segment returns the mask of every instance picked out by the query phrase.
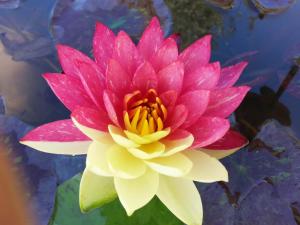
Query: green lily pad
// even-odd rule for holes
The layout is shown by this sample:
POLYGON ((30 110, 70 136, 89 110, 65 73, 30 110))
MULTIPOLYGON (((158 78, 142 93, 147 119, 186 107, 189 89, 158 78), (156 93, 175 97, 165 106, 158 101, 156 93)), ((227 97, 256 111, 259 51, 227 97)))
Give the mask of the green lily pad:
POLYGON ((143 208, 135 212, 132 216, 128 217, 124 209, 118 199, 115 200, 99 208, 87 213, 81 213, 79 206, 79 187, 81 176, 81 174, 79 174, 59 186, 56 196, 55 208, 51 219, 48 225, 120 225, 118 224, 127 225, 183 225, 183 223, 179 220, 162 204, 158 198, 154 198, 143 208))

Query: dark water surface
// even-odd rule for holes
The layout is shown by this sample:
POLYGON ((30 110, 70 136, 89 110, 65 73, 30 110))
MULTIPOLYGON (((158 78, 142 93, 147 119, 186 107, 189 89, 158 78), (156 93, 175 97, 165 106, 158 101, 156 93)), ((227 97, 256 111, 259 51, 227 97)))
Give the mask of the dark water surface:
POLYGON ((275 187, 284 191, 280 193, 297 193, 294 197, 280 196, 294 209, 299 208, 292 218, 290 210, 282 217, 278 211, 289 208, 281 205, 282 200, 265 195, 259 198, 270 204, 257 211, 266 222, 258 223, 248 220, 256 216, 246 214, 243 210, 255 210, 248 205, 258 196, 247 189, 252 185, 263 193, 264 188, 274 190, 261 181, 266 177, 281 177, 282 173, 293 174, 296 178, 292 181, 285 176, 289 182, 297 183, 299 191, 300 177, 300 166, 291 167, 300 163, 299 149, 295 150, 294 139, 288 136, 281 125, 290 127, 299 139, 300 135, 300 2, 289 0, 215 0, 211 1, 189 0, 149 0, 145 1, 127 0, 0 0, 0 95, 0 115, 0 130, 0 147, 10 144, 7 150, 16 152, 15 164, 23 160, 26 170, 31 174, 28 178, 33 185, 32 195, 37 198, 40 205, 38 216, 42 225, 47 224, 52 212, 56 185, 61 183, 84 168, 84 158, 58 157, 30 150, 17 144, 17 140, 32 127, 52 121, 69 117, 69 113, 54 95, 40 75, 46 72, 61 72, 54 47, 56 43, 64 43, 91 54, 91 42, 95 21, 99 20, 117 32, 122 29, 129 33, 136 42, 151 17, 155 15, 159 17, 167 35, 175 32, 181 34, 181 46, 185 47, 208 32, 213 34, 213 60, 218 60, 225 66, 244 60, 250 63, 238 83, 250 85, 252 89, 240 107, 231 119, 234 126, 251 139, 258 134, 270 146, 274 147, 271 153, 262 151, 258 154, 246 151, 229 158, 225 163, 232 177, 232 182, 224 186, 216 185, 201 191, 214 195, 215 199, 204 197, 204 206, 217 209, 223 203, 229 204, 220 213, 225 221, 217 221, 213 210, 207 212, 208 224, 218 225, 235 224, 254 224, 279 225, 300 223, 300 192, 289 190, 292 185, 275 187), (242 206, 239 196, 245 194, 245 206, 233 212, 236 201, 242 206), (235 212, 239 221, 248 221, 248 223, 233 223, 231 217, 235 212), (285 154, 278 146, 292 146, 285 154), (278 121, 269 123, 261 132, 261 128, 270 118, 278 121), (281 223, 280 219, 288 218, 292 222, 281 223), (274 216, 269 220, 263 213, 274 216), (69 167, 62 170, 62 166, 69 164, 69 167), (1 106, 2 100, 4 100, 5 110, 1 106), (227 196, 229 201, 223 201, 227 196))

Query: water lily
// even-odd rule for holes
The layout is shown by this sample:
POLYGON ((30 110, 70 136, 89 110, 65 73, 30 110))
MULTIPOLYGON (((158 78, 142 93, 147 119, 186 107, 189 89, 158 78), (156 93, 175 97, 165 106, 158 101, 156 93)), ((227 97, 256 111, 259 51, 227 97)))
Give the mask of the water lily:
POLYGON ((211 36, 207 35, 197 41, 180 53, 173 36, 164 39, 158 19, 153 18, 136 46, 125 32, 121 31, 116 35, 105 25, 97 23, 93 43, 94 60, 75 49, 62 45, 57 46, 59 58, 64 74, 48 73, 43 75, 55 94, 71 112, 71 119, 57 121, 40 126, 27 134, 20 142, 41 151, 58 154, 87 154, 86 166, 80 185, 80 206, 82 211, 87 211, 105 204, 117 196, 129 216, 145 205, 156 195, 169 210, 185 223, 191 225, 202 224, 202 209, 201 198, 193 181, 208 183, 219 181, 228 181, 228 172, 218 159, 231 154, 247 144, 247 140, 237 132, 230 129, 230 124, 227 118, 239 105, 250 88, 246 86, 233 87, 247 63, 243 62, 222 69, 219 62, 209 62, 211 51, 211 36))

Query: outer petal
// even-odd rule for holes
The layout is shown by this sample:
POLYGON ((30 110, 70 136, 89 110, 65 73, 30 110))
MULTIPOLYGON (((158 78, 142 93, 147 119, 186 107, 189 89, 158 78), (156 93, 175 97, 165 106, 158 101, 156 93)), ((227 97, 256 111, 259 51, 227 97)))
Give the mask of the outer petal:
POLYGON ((194 139, 192 134, 189 134, 189 135, 183 138, 175 140, 170 140, 166 139, 161 141, 165 146, 165 148, 166 148, 164 153, 162 156, 162 157, 166 157, 177 153, 187 149, 188 148, 193 144, 194 139))
POLYGON ((243 136, 237 132, 232 130, 229 130, 222 138, 210 145, 203 148, 197 149, 202 151, 206 153, 215 158, 220 159, 232 154, 245 146, 249 143, 247 139, 243 136))
POLYGON ((221 68, 219 62, 215 62, 215 63, 208 64, 191 71, 190 73, 186 73, 184 79, 184 90, 199 90, 203 89, 205 90, 209 90, 215 87, 217 84, 220 77, 220 72, 221 68))
POLYGON ((130 92, 131 83, 131 79, 127 72, 126 72, 116 60, 112 59, 111 58, 108 62, 108 66, 106 72, 106 82, 108 89, 115 93, 119 96, 123 98, 123 97, 126 92, 130 92))
POLYGON ((130 38, 124 31, 120 31, 117 36, 115 40, 114 50, 113 54, 113 58, 120 63, 123 68, 129 75, 133 75, 137 67, 141 64, 142 60, 142 59, 135 45, 130 38))
POLYGON ((129 179, 131 180, 126 179, 116 178, 114 180, 116 191, 117 189, 118 196, 122 204, 126 211, 128 216, 132 215, 134 211, 144 206, 153 198, 157 191, 159 183, 159 177, 157 173, 149 169, 145 173, 145 174, 135 179, 129 179))
POLYGON ((86 168, 87 168, 94 173, 100 176, 105 176, 109 177, 114 175, 113 174, 108 165, 108 163, 106 159, 106 155, 109 148, 115 144, 109 137, 104 141, 106 142, 100 142, 96 141, 92 142, 92 143, 89 148, 88 151, 86 162, 86 168))
POLYGON ((48 74, 43 74, 43 76, 55 94, 60 100, 70 111, 74 110, 76 106, 94 107, 94 103, 92 102, 90 98, 85 91, 80 80, 72 76, 62 74, 50 73, 46 73, 48 74))
POLYGON ((111 58, 113 51, 115 36, 113 32, 106 26, 99 22, 96 23, 96 28, 93 39, 93 51, 96 63, 98 64, 102 73, 105 74, 109 58, 111 58))
POLYGON ((81 154, 86 154, 88 147, 91 142, 89 138, 76 128, 71 120, 60 120, 43 125, 31 131, 20 140, 20 143, 41 151, 49 153, 74 155, 81 154))
POLYGON ((175 40, 171 38, 165 39, 162 45, 155 54, 151 57, 150 61, 156 71, 158 71, 162 69, 172 63, 176 61, 178 56, 178 49, 177 44, 175 40))
POLYGON ((208 63, 210 58, 211 52, 211 44, 210 46, 211 40, 211 35, 207 35, 202 38, 198 40, 191 45, 182 52, 179 56, 179 60, 183 62, 185 65, 185 72, 189 74, 192 70, 197 68, 208 63))
POLYGON ((150 58, 158 49, 160 47, 163 40, 163 32, 161 29, 159 21, 157 17, 153 17, 148 26, 145 30, 138 44, 138 48, 139 52, 143 55, 145 59, 150 59, 150 58))
POLYGON ((181 92, 183 80, 184 70, 184 66, 182 62, 178 61, 176 61, 158 72, 157 76, 158 78, 158 89, 160 93, 167 92, 165 91, 173 90, 177 92, 178 94, 181 92))
POLYGON ((189 128, 189 130, 193 135, 195 139, 193 146, 193 148, 206 146, 213 143, 223 137, 229 129, 230 128, 230 124, 228 120, 216 117, 201 117, 193 126, 189 128))
POLYGON ((140 90, 145 92, 148 90, 152 88, 155 89, 157 88, 157 83, 158 83, 156 74, 151 64, 146 61, 138 67, 134 75, 133 80, 133 86, 135 89, 140 90))
POLYGON ((183 127, 188 127, 194 124, 200 117, 205 111, 208 105, 210 92, 206 90, 195 90, 197 91, 192 91, 188 92, 183 95, 178 99, 178 103, 181 104, 185 105, 188 111, 188 115, 186 120, 183 125, 183 127))
POLYGON ((58 45, 57 44, 56 49, 57 47, 58 57, 64 73, 68 75, 74 76, 78 76, 78 72, 76 63, 78 60, 83 61, 89 63, 93 63, 93 61, 87 56, 81 52, 75 49, 65 45, 58 45))
POLYGON ((96 106, 101 107, 103 106, 103 102, 102 95, 105 85, 105 81, 104 76, 99 69, 99 68, 94 62, 88 63, 87 63, 83 61, 77 61, 78 75, 79 76, 84 88, 96 106))
POLYGON ((139 146, 141 147, 131 148, 126 149, 133 155, 138 158, 143 159, 148 159, 155 158, 160 156, 164 153, 165 149, 165 145, 160 142, 154 142, 152 143, 139 146))
POLYGON ((84 170, 80 183, 79 198, 79 200, 80 208, 82 212, 87 212, 93 209, 100 207, 105 204, 110 202, 116 198, 117 196, 114 186, 113 178, 98 176, 87 169, 84 170))
POLYGON ((141 160, 133 156, 124 148, 120 146, 115 144, 108 149, 106 154, 106 158, 110 169, 116 177, 127 179, 133 179, 143 175, 146 171, 146 167, 145 163, 141 160))
POLYGON ((245 68, 248 64, 247 62, 241 62, 234 65, 224 68, 222 68, 221 73, 220 79, 217 85, 217 88, 227 88, 233 86, 235 83, 239 78, 245 68))
POLYGON ((184 152, 184 156, 185 155, 193 162, 193 166, 189 173, 185 176, 186 178, 201 182, 208 183, 219 181, 223 181, 228 182, 228 173, 226 169, 217 159, 206 154, 200 151, 190 150, 184 152))
POLYGON ((187 157, 180 153, 179 153, 166 157, 162 157, 149 160, 145 161, 146 164, 152 169, 161 174, 174 177, 181 177, 185 175, 191 170, 192 166, 192 161, 187 158, 187 157))
POLYGON ((172 213, 186 224, 193 225, 202 225, 203 213, 202 204, 200 196, 197 189, 192 181, 184 179, 167 177, 165 176, 160 176, 159 186, 157 194, 158 198, 163 202, 172 213))
POLYGON ((246 86, 241 86, 239 87, 235 87, 223 89, 219 89, 211 91, 209 103, 206 110, 204 114, 206 116, 218 117, 225 118, 229 116, 240 104, 247 93, 250 89, 250 87, 246 86))

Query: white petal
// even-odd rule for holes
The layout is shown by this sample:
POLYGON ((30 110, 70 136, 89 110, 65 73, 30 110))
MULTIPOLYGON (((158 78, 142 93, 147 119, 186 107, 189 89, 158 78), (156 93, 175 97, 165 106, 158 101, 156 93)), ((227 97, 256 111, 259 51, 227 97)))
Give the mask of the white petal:
POLYGON ((85 169, 82 176, 80 184, 80 188, 79 197, 80 207, 81 211, 86 212, 90 210, 101 206, 115 199, 117 196, 114 186, 113 178, 111 178, 99 176, 93 173, 87 169, 85 169))
POLYGON ((221 162, 215 158, 210 156, 203 152, 194 150, 189 150, 184 152, 185 155, 193 162, 193 166, 189 173, 184 177, 197 181, 207 183, 219 181, 223 181, 227 182, 228 180, 228 173, 225 167, 223 166, 221 162))
POLYGON ((80 141, 64 142, 44 141, 20 141, 20 143, 43 152, 54 154, 58 154, 75 155, 87 154, 88 149, 90 144, 91 144, 91 141, 80 141))
POLYGON ((112 125, 109 125, 108 128, 110 134, 115 142, 120 145, 126 148, 139 147, 140 145, 131 140, 128 139, 120 128, 117 127, 112 125))
POLYGON ((149 160, 145 160, 145 163, 151 168, 159 173, 175 177, 180 177, 185 175, 189 172, 192 167, 192 163, 190 159, 184 155, 180 153, 178 153, 167 157, 162 157, 149 160))
POLYGON ((116 144, 112 146, 107 150, 106 157, 109 167, 115 176, 126 179, 131 179, 136 178, 144 174, 146 170, 146 166, 144 162, 141 160, 135 157, 128 152, 126 148, 123 147, 116 144))
POLYGON ((175 140, 162 140, 162 142, 165 146, 166 147, 165 152, 162 156, 169 156, 181 151, 182 151, 190 147, 192 144, 194 140, 193 135, 189 135, 186 137, 181 139, 175 140))
POLYGON ((193 182, 193 181, 185 179, 168 177, 164 176, 160 176, 159 186, 157 194, 158 197, 166 206, 172 213, 186 224, 191 225, 202 225, 203 213, 202 204, 199 192, 198 191, 193 182))
POLYGON ((157 141, 165 137, 169 134, 171 130, 170 128, 166 128, 166 129, 159 131, 157 131, 153 133, 146 135, 142 136, 132 132, 125 130, 124 132, 128 138, 132 140, 132 141, 141 145, 144 144, 149 144, 157 141))
POLYGON ((134 211, 142 207, 148 203, 154 196, 157 192, 159 181, 159 175, 155 172, 150 169, 148 169, 145 174, 135 179, 127 179, 115 178, 114 180, 116 189, 120 200, 128 215, 128 216, 132 215, 134 211))
POLYGON ((163 153, 165 149, 165 145, 159 142, 153 142, 153 143, 145 145, 141 145, 140 147, 134 148, 128 148, 128 151, 136 157, 138 158, 145 159, 149 159, 154 158, 159 156, 163 153))
POLYGON ((108 165, 106 157, 107 150, 112 146, 114 145, 114 141, 113 143, 112 139, 110 143, 101 143, 97 141, 95 141, 90 145, 87 156, 86 163, 86 167, 90 170, 96 174, 100 176, 113 176, 113 175, 108 165))

